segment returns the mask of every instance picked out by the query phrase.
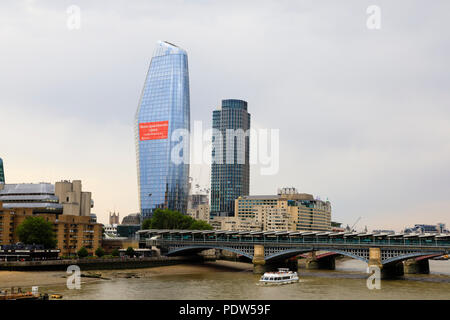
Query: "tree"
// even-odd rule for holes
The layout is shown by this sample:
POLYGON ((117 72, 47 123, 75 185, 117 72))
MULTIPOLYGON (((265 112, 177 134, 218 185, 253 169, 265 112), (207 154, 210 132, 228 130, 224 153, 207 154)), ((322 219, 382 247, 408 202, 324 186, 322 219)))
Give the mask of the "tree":
POLYGON ((98 247, 95 252, 95 255, 99 257, 101 257, 105 255, 105 252, 102 247, 98 247))
POLYGON ((152 219, 150 218, 146 219, 145 219, 142 224, 142 229, 151 229, 152 219))
POLYGON ((212 230, 213 228, 213 227, 204 221, 200 220, 195 220, 191 225, 189 229, 192 230, 212 230))
POLYGON ((133 248, 132 247, 128 247, 125 254, 129 257, 133 257, 135 256, 135 252, 133 248))
POLYGON ((86 248, 84 247, 85 246, 81 247, 79 251, 78 250, 77 254, 79 258, 84 258, 88 256, 89 254, 86 248))
POLYGON ((143 229, 186 229, 195 230, 193 229, 202 230, 212 230, 212 226, 211 226, 205 222, 196 220, 190 217, 191 216, 184 215, 177 211, 173 211, 168 209, 156 209, 154 212, 153 217, 148 219, 144 220, 143 225, 143 229))
POLYGON ((20 241, 26 244, 38 244, 43 245, 47 249, 52 249, 56 247, 57 242, 55 233, 53 229, 53 224, 47 221, 41 217, 38 216, 34 217, 28 217, 18 226, 17 231, 18 236, 20 241))
POLYGON ((119 257, 120 253, 118 249, 116 248, 111 252, 113 253, 111 253, 113 257, 119 257))

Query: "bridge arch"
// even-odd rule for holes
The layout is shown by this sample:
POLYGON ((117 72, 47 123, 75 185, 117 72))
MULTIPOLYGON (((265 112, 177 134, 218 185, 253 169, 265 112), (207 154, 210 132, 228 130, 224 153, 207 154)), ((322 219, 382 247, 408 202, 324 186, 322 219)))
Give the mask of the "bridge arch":
POLYGON ((382 260, 382 264, 385 265, 393 263, 399 262, 410 259, 423 256, 430 256, 436 254, 436 256, 438 256, 442 254, 440 253, 428 253, 424 254, 424 252, 414 252, 412 253, 404 254, 389 258, 389 259, 382 260))
POLYGON ((328 251, 336 253, 336 255, 343 255, 354 259, 359 260, 363 262, 368 263, 368 258, 363 257, 348 251, 340 250, 333 249, 328 251))
POLYGON ((251 260, 253 260, 253 256, 246 252, 231 247, 221 246, 216 246, 210 245, 212 246, 205 245, 201 245, 203 246, 192 246, 180 247, 173 250, 170 250, 167 254, 167 256, 174 255, 188 251, 201 251, 211 249, 218 249, 228 251, 245 256, 251 260))
MULTIPOLYGON (((285 258, 286 259, 295 256, 299 254, 315 251, 317 251, 317 248, 311 248, 307 249, 292 249, 279 252, 266 257, 265 258, 266 261, 281 259, 285 258)), ((321 248, 320 252, 321 251, 329 251, 334 253, 337 255, 342 255, 368 263, 368 259, 348 251, 332 249, 321 248)))
POLYGON ((281 251, 265 257, 265 261, 270 261, 282 259, 287 259, 298 255, 304 253, 306 253, 314 251, 313 249, 300 249, 296 248, 298 249, 293 249, 281 251))

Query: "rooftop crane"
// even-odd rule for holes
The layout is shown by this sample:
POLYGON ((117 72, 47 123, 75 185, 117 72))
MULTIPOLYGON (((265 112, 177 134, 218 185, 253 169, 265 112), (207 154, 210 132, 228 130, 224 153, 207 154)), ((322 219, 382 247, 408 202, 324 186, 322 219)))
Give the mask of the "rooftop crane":
POLYGON ((356 224, 360 221, 362 217, 359 217, 356 221, 352 226, 350 229, 352 230, 350 231, 353 231, 356 224))

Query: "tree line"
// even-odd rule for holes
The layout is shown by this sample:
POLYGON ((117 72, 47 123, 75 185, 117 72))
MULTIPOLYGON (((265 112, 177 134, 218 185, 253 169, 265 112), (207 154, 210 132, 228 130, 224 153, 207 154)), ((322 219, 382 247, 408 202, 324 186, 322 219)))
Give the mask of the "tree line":
POLYGON ((153 214, 152 218, 149 218, 143 221, 142 229, 167 229, 190 230, 211 230, 214 228, 204 221, 196 220, 189 216, 181 214, 180 212, 167 209, 156 209, 153 214))

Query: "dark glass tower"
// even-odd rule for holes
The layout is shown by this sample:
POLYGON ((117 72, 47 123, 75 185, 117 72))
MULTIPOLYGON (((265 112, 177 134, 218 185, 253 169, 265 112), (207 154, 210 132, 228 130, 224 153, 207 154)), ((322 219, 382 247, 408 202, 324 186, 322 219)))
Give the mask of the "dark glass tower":
POLYGON ((4 171, 3 162, 1 158, 0 159, 0 183, 5 183, 5 178, 4 171))
POLYGON ((211 177, 211 217, 220 216, 234 216, 234 200, 243 195, 249 195, 249 143, 250 115, 247 111, 247 102, 242 100, 237 100, 231 99, 222 101, 221 109, 213 111, 213 127, 211 177))
POLYGON ((143 218, 151 217, 154 209, 159 208, 165 208, 185 213, 187 205, 189 169, 189 162, 185 161, 181 163, 174 161, 172 153, 183 143, 185 147, 175 153, 189 160, 189 142, 177 137, 173 139, 177 132, 190 129, 190 109, 188 60, 186 51, 170 43, 159 41, 153 55, 143 89, 136 115, 135 130, 136 151, 140 210, 143 218))

